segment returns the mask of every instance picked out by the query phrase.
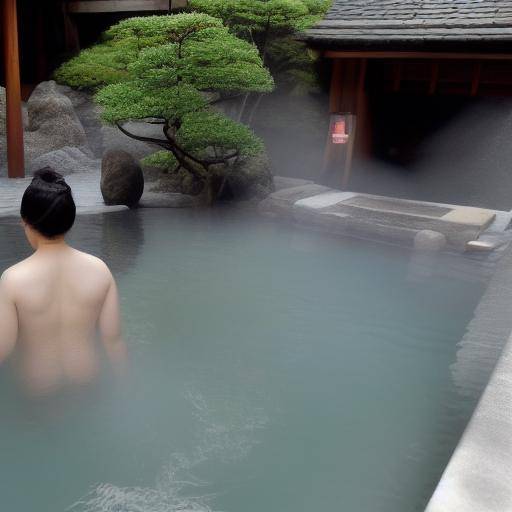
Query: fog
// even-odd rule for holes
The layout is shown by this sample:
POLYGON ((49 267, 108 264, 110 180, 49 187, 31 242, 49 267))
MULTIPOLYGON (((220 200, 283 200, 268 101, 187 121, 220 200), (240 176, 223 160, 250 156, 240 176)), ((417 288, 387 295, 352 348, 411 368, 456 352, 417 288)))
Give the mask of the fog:
MULTIPOLYGON (((386 96, 373 99, 372 113, 372 158, 355 158, 348 186, 348 190, 413 199, 483 207, 509 211, 512 207, 512 146, 510 142, 512 131, 512 100, 504 98, 467 99, 443 97, 437 105, 437 112, 429 112, 428 98, 417 97, 418 111, 407 111, 407 99, 400 112, 385 105, 386 96), (408 137, 408 147, 403 147, 404 139, 408 137), (402 144, 402 148, 393 147, 393 143, 402 144)), ((341 187, 341 172, 323 175, 323 158, 328 129, 328 107, 327 94, 300 96, 276 94, 266 98, 262 103, 255 125, 256 131, 264 138, 273 163, 275 174, 323 182, 337 188, 341 187)))

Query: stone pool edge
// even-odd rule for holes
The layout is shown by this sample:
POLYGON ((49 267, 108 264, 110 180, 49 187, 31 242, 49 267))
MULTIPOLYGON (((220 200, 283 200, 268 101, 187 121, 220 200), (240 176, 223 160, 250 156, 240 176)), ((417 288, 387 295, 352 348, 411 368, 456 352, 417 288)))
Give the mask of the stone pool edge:
MULTIPOLYGON (((512 509, 512 484, 510 477, 512 466, 512 338, 511 333, 512 313, 507 305, 512 305, 512 246, 509 246, 498 264, 487 289, 475 311, 475 317, 469 324, 465 339, 487 337, 482 342, 485 348, 487 361, 481 361, 481 352, 470 348, 465 357, 464 365, 467 371, 473 371, 481 365, 486 366, 490 377, 467 426, 426 508, 426 512, 504 512, 512 509), (490 322, 499 324, 493 326, 493 332, 489 331, 490 322)), ((461 381, 461 374, 457 375, 458 360, 452 368, 456 383, 461 381)))
POLYGON ((337 235, 350 236, 411 247, 415 245, 417 233, 428 231, 438 234, 450 248, 458 252, 475 251, 483 251, 490 252, 504 245, 507 240, 503 235, 512 221, 512 212, 494 210, 465 206, 428 202, 339 190, 303 180, 279 178, 281 182, 274 192, 259 203, 258 208, 261 213, 279 220, 288 221, 300 226, 337 235))

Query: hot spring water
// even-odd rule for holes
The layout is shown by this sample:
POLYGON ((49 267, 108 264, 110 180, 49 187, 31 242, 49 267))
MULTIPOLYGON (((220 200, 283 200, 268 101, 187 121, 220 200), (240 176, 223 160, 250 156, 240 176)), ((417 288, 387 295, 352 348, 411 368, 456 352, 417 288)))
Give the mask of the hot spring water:
MULTIPOLYGON (((230 212, 139 211, 79 218, 71 239, 77 246, 105 258, 119 279, 126 335, 130 350, 131 373, 125 381, 115 382, 106 375, 93 389, 38 401, 26 400, 15 386, 8 367, 0 369, 0 509, 12 512, 168 512, 175 511, 282 512, 340 511, 353 512, 420 512, 431 493, 472 410, 473 401, 456 394, 448 367, 455 361, 456 348, 482 291, 482 286, 451 276, 411 279, 409 251, 352 239, 334 239, 230 212)), ((17 220, 0 220, 2 269, 29 252, 17 220)))

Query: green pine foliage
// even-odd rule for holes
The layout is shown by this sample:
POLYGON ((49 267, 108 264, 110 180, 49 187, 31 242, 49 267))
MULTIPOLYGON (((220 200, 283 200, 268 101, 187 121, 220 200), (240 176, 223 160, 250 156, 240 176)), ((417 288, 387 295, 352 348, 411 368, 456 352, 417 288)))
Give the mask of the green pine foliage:
POLYGON ((294 85, 306 91, 316 87, 316 75, 314 69, 314 57, 304 44, 295 38, 297 33, 310 27, 325 15, 333 0, 189 0, 189 5, 192 10, 210 15, 222 19, 232 32, 257 45, 265 64, 269 67, 277 81, 283 85, 294 85))
POLYGON ((249 93, 266 93, 272 91, 274 84, 271 74, 264 65, 257 49, 253 44, 240 38, 226 27, 221 20, 208 14, 195 12, 172 15, 128 18, 110 28, 99 43, 61 66, 55 74, 56 80, 67 85, 96 90, 95 100, 103 107, 103 120, 117 126, 125 135, 157 145, 163 150, 145 160, 168 170, 185 169, 208 186, 212 172, 218 177, 220 168, 233 167, 240 158, 256 155, 264 150, 262 142, 244 125, 233 121, 215 109, 214 105, 231 97, 249 93), (132 120, 161 124, 162 138, 141 137, 126 130, 125 123, 132 120))

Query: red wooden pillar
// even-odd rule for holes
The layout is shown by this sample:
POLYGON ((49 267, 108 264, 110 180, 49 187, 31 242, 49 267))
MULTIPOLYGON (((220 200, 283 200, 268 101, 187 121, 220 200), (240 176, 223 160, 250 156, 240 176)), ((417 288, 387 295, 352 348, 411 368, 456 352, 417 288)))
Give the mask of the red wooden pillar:
POLYGON ((366 107, 365 95, 366 63, 365 59, 335 59, 332 63, 332 74, 329 106, 330 114, 343 114, 350 117, 350 134, 348 143, 336 145, 332 143, 330 131, 328 137, 324 160, 324 178, 332 184, 346 188, 349 182, 355 147, 359 150, 365 146, 364 141, 363 121, 366 116, 366 107))
POLYGON ((24 177, 24 155, 23 132, 19 55, 18 28, 17 9, 16 0, 3 0, 3 10, 4 54, 6 85, 6 120, 8 168, 8 176, 11 178, 17 178, 24 177))

